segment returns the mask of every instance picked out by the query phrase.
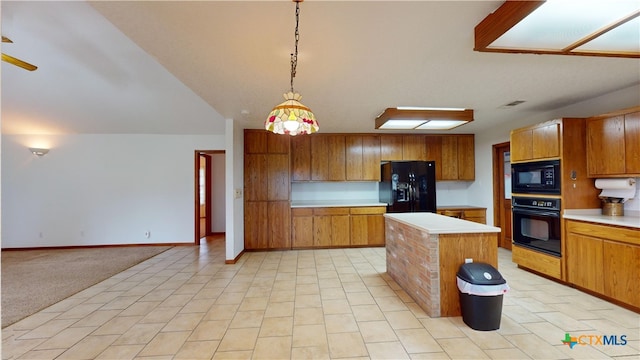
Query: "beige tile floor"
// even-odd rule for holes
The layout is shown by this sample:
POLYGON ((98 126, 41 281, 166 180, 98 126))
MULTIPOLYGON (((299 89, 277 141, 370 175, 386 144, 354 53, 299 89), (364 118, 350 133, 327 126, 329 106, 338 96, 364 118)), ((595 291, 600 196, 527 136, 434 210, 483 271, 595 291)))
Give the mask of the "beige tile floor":
POLYGON ((512 289, 505 295, 500 329, 495 331, 476 331, 466 326, 460 317, 430 318, 385 274, 385 248, 369 248, 246 253, 235 265, 224 265, 224 240, 215 240, 199 247, 176 247, 129 269, 2 330, 2 359, 337 359, 341 358, 378 359, 640 359, 640 315, 576 290, 518 269, 510 260, 510 251, 499 250, 499 269, 512 289), (572 335, 626 335, 626 346, 578 345, 572 349, 561 343, 566 333, 572 335))

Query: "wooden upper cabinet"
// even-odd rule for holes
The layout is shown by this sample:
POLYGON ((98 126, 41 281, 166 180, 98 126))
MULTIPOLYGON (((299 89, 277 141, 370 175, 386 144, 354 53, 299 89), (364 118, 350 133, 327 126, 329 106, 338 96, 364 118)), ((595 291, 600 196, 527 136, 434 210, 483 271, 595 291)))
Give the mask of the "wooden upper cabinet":
POLYGON ((436 180, 442 180, 442 136, 438 135, 426 135, 425 137, 426 161, 435 161, 436 175, 436 180))
POLYGON ((290 136, 281 135, 262 130, 251 130, 247 129, 245 132, 245 154, 262 153, 272 153, 289 154, 290 136))
POLYGON ((458 180, 475 180, 475 150, 474 135, 461 135, 457 136, 458 156, 458 180))
POLYGON ((598 116, 587 119, 587 162, 588 176, 592 177, 605 176, 640 176, 640 108, 637 107, 606 115, 598 116))
POLYGON ((288 154, 266 154, 267 184, 267 200, 289 200, 289 158, 288 154))
POLYGON ((403 137, 400 135, 380 135, 380 143, 381 161, 388 161, 403 160, 403 137))
POLYGON ((291 177, 292 181, 307 181, 311 180, 311 143, 310 136, 301 135, 303 136, 296 136, 291 139, 291 177))
POLYGON ((626 173, 636 175, 640 174, 640 111, 632 113, 625 114, 625 163, 626 173))
POLYGON ((330 135, 314 135, 311 139, 311 180, 318 181, 342 181, 346 180, 346 172, 345 135, 330 135))
POLYGON ((422 161, 426 160, 427 154, 426 150, 425 137, 424 135, 407 135, 402 137, 402 156, 403 160, 415 160, 422 161))
POLYGON ((267 131, 259 131, 245 130, 245 136, 244 140, 245 154, 250 154, 259 153, 263 154, 267 152, 267 131))
POLYGON ((290 141, 291 136, 287 135, 276 134, 271 132, 267 132, 267 153, 289 154, 290 141))
POLYGON ((443 136, 442 139, 442 180, 458 180, 458 156, 457 137, 453 136, 443 136))
POLYGON ((533 159, 538 159, 558 157, 560 156, 560 125, 557 123, 552 123, 547 125, 534 128, 532 131, 532 153, 533 159))
POLYGON ((592 118, 587 121, 587 158, 588 172, 590 176, 612 174, 624 174, 625 168, 624 115, 604 118, 592 118))
POLYGON ((514 130, 511 133, 511 161, 513 162, 554 158, 560 157, 560 123, 557 119, 552 121, 528 127, 514 130))
POLYGON ((346 180, 353 181, 379 181, 380 177, 380 163, 381 159, 380 152, 380 138, 376 135, 345 135, 346 159, 346 180))
POLYGON ((520 129, 511 131, 510 142, 510 156, 512 162, 525 160, 529 160, 533 158, 533 152, 532 148, 533 144, 533 137, 531 129, 520 129))
POLYGON ((441 136, 441 167, 436 166, 436 171, 440 170, 440 176, 436 175, 440 180, 475 180, 474 135, 454 135, 452 136, 441 136))
POLYGON ((267 193, 264 186, 268 180, 267 176, 268 172, 267 167, 267 154, 245 154, 244 161, 245 168, 244 193, 245 200, 250 201, 267 201, 267 193))

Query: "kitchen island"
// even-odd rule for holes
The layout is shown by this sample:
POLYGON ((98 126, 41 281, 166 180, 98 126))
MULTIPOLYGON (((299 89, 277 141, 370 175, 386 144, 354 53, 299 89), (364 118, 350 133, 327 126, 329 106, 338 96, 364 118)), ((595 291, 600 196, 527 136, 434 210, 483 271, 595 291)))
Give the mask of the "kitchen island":
POLYGON ((461 316, 456 277, 459 267, 468 259, 478 262, 488 263, 497 268, 497 247, 500 228, 432 213, 419 212, 415 213, 385 213, 385 233, 387 272, 430 317, 461 316))

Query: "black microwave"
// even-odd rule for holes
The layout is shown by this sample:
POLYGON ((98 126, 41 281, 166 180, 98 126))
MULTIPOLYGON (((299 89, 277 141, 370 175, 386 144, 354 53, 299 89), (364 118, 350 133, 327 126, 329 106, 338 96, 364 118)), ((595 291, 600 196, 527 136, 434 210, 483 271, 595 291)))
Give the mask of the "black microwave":
POLYGON ((511 171, 512 193, 521 194, 560 194, 560 160, 549 160, 545 161, 511 164, 511 171))

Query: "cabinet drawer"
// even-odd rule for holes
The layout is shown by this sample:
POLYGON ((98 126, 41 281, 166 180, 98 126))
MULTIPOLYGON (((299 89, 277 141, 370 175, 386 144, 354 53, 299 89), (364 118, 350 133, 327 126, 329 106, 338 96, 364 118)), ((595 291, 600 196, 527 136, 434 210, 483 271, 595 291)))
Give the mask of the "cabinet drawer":
POLYGON ((327 207, 325 208, 314 208, 313 210, 313 214, 316 215, 348 215, 349 213, 349 208, 347 207, 327 207))
POLYGON ((609 225, 603 225, 577 221, 568 220, 566 223, 568 233, 575 233, 615 241, 638 245, 640 245, 640 230, 635 230, 628 228, 609 225))
POLYGON ((484 217, 486 212, 486 210, 482 209, 477 209, 472 210, 468 209, 465 209, 464 212, 464 216, 465 218, 470 217, 484 217))
POLYGON ((313 214, 313 208, 292 208, 291 211, 292 216, 312 216, 313 214))
POLYGON ((385 207, 353 207, 355 208, 350 208, 350 213, 356 215, 383 214, 387 211, 385 207))

